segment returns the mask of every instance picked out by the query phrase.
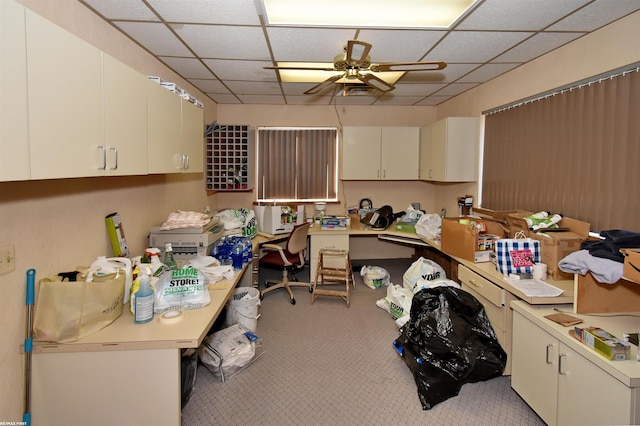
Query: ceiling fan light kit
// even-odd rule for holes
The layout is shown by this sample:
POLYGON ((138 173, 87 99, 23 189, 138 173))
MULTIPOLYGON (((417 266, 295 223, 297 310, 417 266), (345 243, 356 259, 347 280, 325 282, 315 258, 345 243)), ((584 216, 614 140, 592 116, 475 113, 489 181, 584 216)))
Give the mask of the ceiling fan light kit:
MULTIPOLYGON (((343 84, 363 84, 384 93, 395 89, 395 83, 405 72, 418 71, 428 71, 441 70, 448 65, 441 61, 417 62, 408 62, 372 63, 369 53, 372 48, 372 44, 359 40, 348 40, 343 52, 335 56, 332 69, 323 64, 303 63, 285 64, 265 67, 263 68, 277 70, 281 81, 305 81, 301 74, 313 72, 315 75, 325 73, 330 76, 303 93, 307 95, 317 94, 331 87, 334 83, 343 84), (295 78, 289 74, 296 72, 295 78), (385 73, 390 73, 386 77, 385 73)), ((308 81, 314 82, 318 81, 310 75, 308 81)), ((347 94, 343 89, 343 96, 347 94)))

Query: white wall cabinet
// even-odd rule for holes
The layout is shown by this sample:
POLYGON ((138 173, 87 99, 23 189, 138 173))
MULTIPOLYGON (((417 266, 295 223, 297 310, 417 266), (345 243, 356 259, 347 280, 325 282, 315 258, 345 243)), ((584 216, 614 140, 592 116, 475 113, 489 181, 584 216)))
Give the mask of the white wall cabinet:
POLYGON ((30 170, 27 87, 27 72, 25 26, 25 8, 12 1, 0 1, 0 51, 2 55, 0 64, 0 181, 24 180, 29 178, 30 170))
MULTIPOLYGON (((631 387, 619 380, 636 380, 625 376, 624 370, 633 367, 638 368, 636 361, 607 361, 591 349, 584 346, 588 351, 587 357, 570 347, 580 342, 571 342, 567 327, 563 329, 562 337, 558 338, 546 330, 546 326, 552 322, 541 317, 537 320, 533 320, 513 303, 514 309, 513 318, 512 387, 536 412, 548 425, 638 424, 640 403, 637 387, 631 387), (598 362, 610 367, 614 375, 597 365, 598 362), (618 365, 620 370, 614 371, 618 365)), ((525 302, 515 302, 520 305, 525 302)))
POLYGON ((367 126, 355 127, 345 126, 342 132, 342 179, 347 180, 418 180, 419 140, 420 129, 416 127, 385 127, 367 126))
POLYGON ((158 84, 154 83, 148 86, 147 90, 149 161, 148 165, 149 173, 203 172, 204 168, 204 121, 202 109, 190 103, 158 84))
POLYGON ((422 127, 420 131, 420 150, 419 179, 429 181, 452 182, 468 182, 477 181, 479 134, 480 136, 479 118, 473 117, 449 117, 422 127))

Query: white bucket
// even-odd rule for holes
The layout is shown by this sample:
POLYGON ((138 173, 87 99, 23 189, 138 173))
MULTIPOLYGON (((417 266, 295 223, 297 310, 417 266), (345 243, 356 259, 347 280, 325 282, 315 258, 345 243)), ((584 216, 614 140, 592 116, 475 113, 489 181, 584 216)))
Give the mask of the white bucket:
POLYGON ((241 324, 253 332, 256 332, 257 326, 257 321, 259 317, 258 308, 260 304, 260 293, 258 289, 251 287, 238 287, 235 291, 232 299, 228 302, 225 326, 228 327, 235 324, 241 324))

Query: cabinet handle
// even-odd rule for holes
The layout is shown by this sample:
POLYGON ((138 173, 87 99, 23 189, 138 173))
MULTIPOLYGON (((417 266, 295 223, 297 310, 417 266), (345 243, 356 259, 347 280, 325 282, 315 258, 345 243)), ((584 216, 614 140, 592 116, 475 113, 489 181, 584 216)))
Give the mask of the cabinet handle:
POLYGON ((106 168, 106 151, 104 146, 97 146, 97 149, 101 151, 102 161, 102 166, 97 168, 100 170, 105 170, 106 168))
POLYGON ((429 169, 428 176, 429 174, 429 178, 432 178, 432 169, 429 169))
POLYGON ((383 169, 383 178, 386 178, 386 169, 383 169))
POLYGON ((378 169, 377 172, 377 178, 380 178, 380 169, 378 169))
MULTIPOLYGON (((118 168, 118 152, 117 148, 113 147, 110 147, 109 150, 111 150, 113 153, 114 163, 114 167, 111 167, 110 170, 117 170, 118 168)), ((105 165, 106 167, 106 164, 105 165)))
POLYGON ((184 167, 182 168, 186 169, 189 169, 189 157, 188 155, 184 155, 184 163, 183 161, 184 167))
POLYGON ((476 287, 480 288, 484 286, 478 284, 474 279, 470 279, 469 282, 471 284, 476 287))
POLYGON ((564 375, 566 375, 567 374, 567 370, 565 369, 565 365, 567 354, 565 353, 560 353, 559 356, 559 361, 558 370, 559 374, 564 375))
POLYGON ((546 349, 546 363, 548 364, 552 364, 553 355, 551 351, 552 347, 553 349, 553 344, 547 344, 546 349))

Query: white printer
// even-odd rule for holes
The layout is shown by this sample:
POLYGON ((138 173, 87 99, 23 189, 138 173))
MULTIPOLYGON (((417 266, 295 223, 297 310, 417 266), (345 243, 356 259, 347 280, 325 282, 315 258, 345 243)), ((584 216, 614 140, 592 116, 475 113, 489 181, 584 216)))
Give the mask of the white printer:
POLYGON ((219 217, 213 217, 207 224, 199 227, 193 227, 168 230, 161 230, 161 225, 152 226, 149 235, 149 247, 154 247, 162 250, 161 259, 164 257, 165 243, 171 243, 174 255, 176 260, 194 258, 196 255, 209 256, 212 245, 224 234, 224 226, 219 222, 219 217))

